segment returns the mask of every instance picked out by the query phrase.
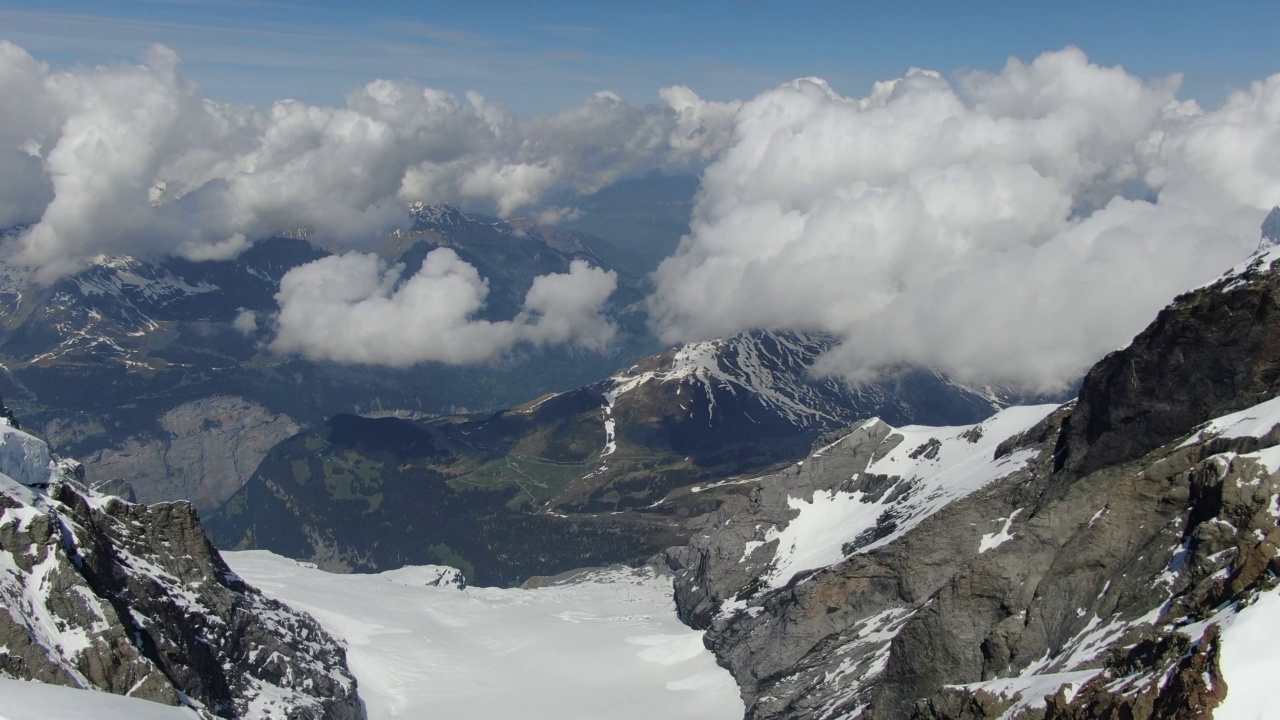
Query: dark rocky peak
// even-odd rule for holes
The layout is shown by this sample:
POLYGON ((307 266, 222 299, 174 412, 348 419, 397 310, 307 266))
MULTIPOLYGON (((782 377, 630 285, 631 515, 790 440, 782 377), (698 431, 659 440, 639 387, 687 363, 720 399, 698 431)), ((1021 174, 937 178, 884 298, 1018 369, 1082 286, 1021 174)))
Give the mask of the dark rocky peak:
POLYGON ((137 505, 86 490, 76 462, 55 460, 43 441, 7 425, 0 427, 0 648, 0 675, 97 690, 170 704, 192 706, 204 717, 278 717, 355 720, 364 716, 342 647, 311 618, 262 595, 235 575, 203 534, 195 508, 184 502, 137 505))
POLYGON ((1106 356, 1085 376, 1076 408, 1064 427, 1057 460, 1059 469, 1077 477, 1105 467, 1136 459, 1212 418, 1246 408, 1272 397, 1280 386, 1280 274, 1273 270, 1280 250, 1270 249, 1254 256, 1213 283, 1180 296, 1126 347, 1106 356))

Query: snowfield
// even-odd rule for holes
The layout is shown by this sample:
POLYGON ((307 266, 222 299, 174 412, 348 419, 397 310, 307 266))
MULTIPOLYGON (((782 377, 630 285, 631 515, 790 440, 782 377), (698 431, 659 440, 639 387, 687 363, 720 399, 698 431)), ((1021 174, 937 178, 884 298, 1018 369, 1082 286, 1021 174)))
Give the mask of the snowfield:
POLYGON ((701 633, 686 627, 677 619, 669 580, 627 569, 584 572, 568 582, 537 589, 454 588, 432 586, 438 575, 436 567, 404 568, 380 574, 334 575, 264 551, 224 552, 225 559, 242 578, 269 595, 309 613, 348 646, 348 659, 371 719, 425 717, 614 720, 740 720, 745 710, 733 679, 703 646, 701 633))
POLYGON ((16 680, 0 677, 0 720, 149 720, 200 720, 196 712, 188 708, 169 706, 148 701, 91 690, 85 690, 30 681, 16 680))

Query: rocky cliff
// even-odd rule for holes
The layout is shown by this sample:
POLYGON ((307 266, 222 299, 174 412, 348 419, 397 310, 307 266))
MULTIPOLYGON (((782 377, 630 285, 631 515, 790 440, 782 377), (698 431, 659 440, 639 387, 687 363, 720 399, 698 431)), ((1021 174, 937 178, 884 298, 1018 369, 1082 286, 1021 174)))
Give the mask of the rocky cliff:
POLYGON ((1078 401, 1057 407, 1012 408, 974 427, 893 427, 871 420, 818 444, 806 460, 778 474, 740 482, 746 494, 691 524, 692 543, 668 551, 680 612, 687 622, 707 629, 706 641, 739 682, 751 718, 1008 718, 1208 718, 1221 703, 1251 703, 1259 691, 1251 676, 1226 674, 1257 640, 1232 629, 1257 619, 1253 605, 1278 593, 1280 518, 1280 313, 1280 252, 1265 250, 1211 285, 1178 298, 1131 345, 1106 357, 1086 377, 1078 401))
POLYGON ((288 415, 273 413, 261 405, 240 397, 215 396, 184 403, 162 414, 154 432, 132 436, 116 447, 100 449, 82 458, 88 476, 96 488, 105 492, 141 502, 160 502, 179 498, 189 500, 200 510, 209 511, 220 506, 247 482, 269 450, 302 428, 288 415))
POLYGON ((7 425, 0 425, 0 654, 0 675, 97 690, 175 705, 187 704, 207 716, 353 720, 364 716, 342 647, 311 618, 264 596, 233 574, 202 533, 195 508, 184 502, 137 505, 85 489, 79 463, 54 459, 43 441, 7 425))

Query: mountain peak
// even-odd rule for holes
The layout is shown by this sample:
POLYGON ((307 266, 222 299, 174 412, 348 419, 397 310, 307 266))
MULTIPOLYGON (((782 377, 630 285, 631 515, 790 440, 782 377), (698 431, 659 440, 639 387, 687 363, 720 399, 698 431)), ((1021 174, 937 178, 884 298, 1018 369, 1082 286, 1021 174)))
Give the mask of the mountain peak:
POLYGON ((1280 245, 1280 206, 1275 206, 1270 212, 1264 220, 1261 226, 1261 238, 1258 250, 1262 251, 1266 249, 1280 245))
POLYGON ((455 227, 476 222, 475 220, 455 206, 448 204, 430 204, 420 201, 409 204, 409 210, 413 218, 415 229, 423 229, 428 226, 434 226, 455 227))

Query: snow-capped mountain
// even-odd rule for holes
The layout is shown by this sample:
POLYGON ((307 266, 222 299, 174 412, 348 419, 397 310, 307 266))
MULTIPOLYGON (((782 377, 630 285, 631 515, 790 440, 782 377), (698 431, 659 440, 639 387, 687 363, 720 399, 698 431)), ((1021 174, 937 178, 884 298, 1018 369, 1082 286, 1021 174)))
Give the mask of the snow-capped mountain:
MULTIPOLYGON (((341 646, 312 619, 260 594, 233 573, 203 535, 194 509, 187 503, 138 506, 86 489, 80 464, 54 458, 44 442, 6 423, 0 423, 0 590, 4 611, 0 613, 0 676, 112 693, 198 710, 202 716, 242 717, 299 716, 348 720, 365 717, 341 646)), ((4 683, 5 715, 10 713, 9 689, 21 698, 27 692, 4 683)), ((68 698, 48 695, 55 707, 68 698)))
MULTIPOLYGON (((428 364, 409 370, 343 366, 274 355, 264 350, 281 278, 292 269, 331 253, 298 236, 261 240, 232 261, 191 262, 175 258, 104 257, 88 269, 42 288, 17 268, 0 266, 0 391, 62 452, 83 458, 95 483, 108 482, 113 491, 150 501, 190 497, 207 510, 217 506, 246 481, 268 448, 305 426, 338 412, 402 412, 423 415, 452 414, 472 407, 503 407, 547 390, 584 384, 654 349, 646 328, 630 307, 640 295, 633 280, 622 271, 614 315, 621 329, 610 355, 532 348, 515 360, 469 369, 428 364), (233 463, 209 463, 210 455, 190 448, 232 445, 233 463), (252 311, 257 322, 236 324, 243 311, 252 311), (254 434, 238 432, 239 427, 257 428, 254 434)), ((378 250, 413 273, 432 249, 448 245, 479 269, 491 288, 485 317, 512 317, 537 274, 566 271, 577 257, 608 267, 602 242, 575 233, 572 243, 551 240, 563 232, 471 216, 449 206, 417 207, 414 231, 388 240, 378 250)))
POLYGON ((1280 249, 1271 246, 1209 286, 1181 296, 1127 347, 1100 361, 1085 378, 1079 399, 1063 406, 1012 407, 977 425, 956 427, 893 426, 877 419, 861 422, 815 446, 807 458, 777 474, 726 481, 745 491, 691 524, 691 542, 667 552, 682 618, 707 632, 707 642, 743 689, 747 718, 913 718, 921 720, 1266 717, 1274 705, 1270 685, 1280 663, 1268 640, 1277 629, 1280 569, 1280 353, 1273 340, 1280 328, 1280 249))
POLYGON ((834 379, 811 377, 810 367, 834 341, 823 336, 756 331, 719 341, 683 344, 596 383, 487 416, 448 417, 422 421, 342 416, 283 442, 269 452, 250 481, 210 518, 211 531, 222 547, 264 549, 337 568, 371 570, 421 563, 457 563, 482 584, 517 584, 529 575, 552 574, 583 565, 636 562, 688 537, 682 520, 711 510, 736 489, 727 485, 709 493, 692 490, 731 476, 763 473, 801 457, 821 434, 877 414, 896 422, 971 422, 987 417, 1009 399, 959 386, 933 373, 916 372, 888 383, 852 388, 834 379))

